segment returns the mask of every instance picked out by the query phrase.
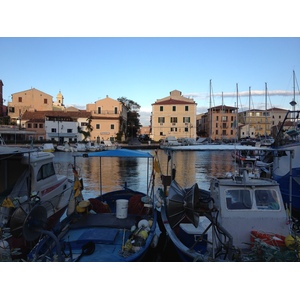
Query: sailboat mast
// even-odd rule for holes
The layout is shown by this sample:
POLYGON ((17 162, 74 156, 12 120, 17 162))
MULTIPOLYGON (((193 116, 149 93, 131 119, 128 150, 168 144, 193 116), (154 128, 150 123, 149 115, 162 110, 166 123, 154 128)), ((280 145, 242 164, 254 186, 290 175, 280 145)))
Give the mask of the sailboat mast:
POLYGON ((249 105, 248 120, 248 138, 250 138, 250 122, 251 124, 250 116, 251 102, 251 87, 249 87, 249 105))
POLYGON ((236 141, 238 141, 238 84, 236 84, 236 89, 237 99, 237 103, 236 118, 236 141))
POLYGON ((266 140, 267 124, 267 119, 268 121, 267 114, 267 83, 265 83, 265 142, 266 140))
POLYGON ((212 136, 212 102, 211 104, 212 98, 211 100, 212 94, 212 86, 211 81, 213 80, 210 80, 210 128, 209 141, 211 144, 212 136))

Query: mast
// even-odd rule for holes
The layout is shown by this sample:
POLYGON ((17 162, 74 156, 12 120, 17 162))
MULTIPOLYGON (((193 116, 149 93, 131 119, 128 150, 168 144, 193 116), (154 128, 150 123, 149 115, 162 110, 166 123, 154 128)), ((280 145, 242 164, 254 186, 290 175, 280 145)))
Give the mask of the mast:
POLYGON ((236 118, 236 141, 238 141, 238 84, 236 84, 236 89, 237 99, 237 103, 236 118))
POLYGON ((268 122, 267 113, 267 83, 265 83, 265 141, 266 143, 266 139, 267 125, 267 120, 268 122))
POLYGON ((212 93, 212 86, 211 81, 213 80, 210 80, 210 128, 209 141, 211 144, 212 134, 212 105, 211 101, 212 93))
POLYGON ((249 87, 249 105, 248 120, 248 136, 250 139, 250 122, 251 124, 250 116, 251 102, 251 87, 249 87))

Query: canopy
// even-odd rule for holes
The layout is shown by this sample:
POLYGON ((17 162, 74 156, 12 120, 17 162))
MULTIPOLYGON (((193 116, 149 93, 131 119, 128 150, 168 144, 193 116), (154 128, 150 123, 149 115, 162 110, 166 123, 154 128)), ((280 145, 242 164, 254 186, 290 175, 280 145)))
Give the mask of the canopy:
POLYGON ((92 152, 79 154, 74 154, 74 156, 79 157, 127 157, 146 158, 153 158, 153 156, 148 152, 144 152, 139 150, 119 149, 115 149, 113 150, 108 150, 92 152))

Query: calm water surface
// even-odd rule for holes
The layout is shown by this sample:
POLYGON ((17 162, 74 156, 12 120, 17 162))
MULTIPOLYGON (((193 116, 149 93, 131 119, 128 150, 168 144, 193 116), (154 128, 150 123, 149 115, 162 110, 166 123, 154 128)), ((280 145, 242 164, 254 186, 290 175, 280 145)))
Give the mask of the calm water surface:
MULTIPOLYGON (((164 175, 170 175, 171 171, 171 162, 176 168, 176 180, 183 188, 191 187, 196 181, 200 188, 208 189, 210 180, 214 176, 223 176, 228 172, 234 172, 234 165, 232 160, 230 151, 175 151, 173 157, 167 164, 167 153, 163 150, 157 150, 160 167, 164 175)), ((125 180, 129 188, 135 189, 144 192, 147 190, 147 159, 141 158, 101 158, 101 165, 103 170, 102 175, 102 192, 104 193, 116 188, 120 188, 125 185, 125 180)), ((83 195, 85 199, 94 197, 100 195, 100 159, 95 157, 90 158, 76 157, 76 161, 74 161, 74 153, 64 152, 55 152, 55 160, 56 166, 61 174, 67 174, 71 179, 72 175, 72 165, 76 162, 77 169, 84 185, 83 195)), ((155 180, 155 185, 159 186, 161 181, 157 174, 155 180)), ((155 150, 142 150, 150 153, 155 155, 155 150)))

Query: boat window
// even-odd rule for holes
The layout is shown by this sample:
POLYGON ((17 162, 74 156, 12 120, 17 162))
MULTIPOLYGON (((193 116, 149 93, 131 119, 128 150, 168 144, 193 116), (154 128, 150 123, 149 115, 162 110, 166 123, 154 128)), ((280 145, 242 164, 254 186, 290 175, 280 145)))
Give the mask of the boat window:
POLYGON ((55 175, 55 171, 53 163, 51 163, 53 162, 42 165, 38 172, 37 177, 37 181, 48 178, 49 177, 55 175))
POLYGON ((226 193, 226 198, 227 208, 230 210, 247 209, 251 209, 252 207, 252 202, 249 190, 227 190, 226 193))
POLYGON ((276 191, 271 189, 267 189, 269 190, 256 190, 255 193, 256 205, 258 209, 278 210, 279 210, 279 200, 278 195, 276 191))

